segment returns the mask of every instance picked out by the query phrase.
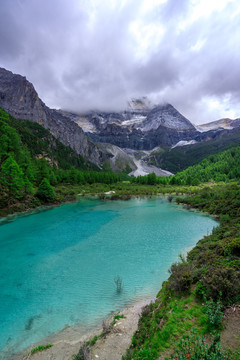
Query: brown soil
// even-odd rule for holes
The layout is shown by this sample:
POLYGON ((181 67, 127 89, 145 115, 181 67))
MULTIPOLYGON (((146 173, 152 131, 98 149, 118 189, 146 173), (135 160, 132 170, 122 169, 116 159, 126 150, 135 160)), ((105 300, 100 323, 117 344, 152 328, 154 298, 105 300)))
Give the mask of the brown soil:
POLYGON ((224 313, 224 319, 223 321, 224 329, 221 333, 221 344, 225 349, 229 348, 233 350, 237 350, 240 345, 240 305, 236 305, 226 309, 224 313))

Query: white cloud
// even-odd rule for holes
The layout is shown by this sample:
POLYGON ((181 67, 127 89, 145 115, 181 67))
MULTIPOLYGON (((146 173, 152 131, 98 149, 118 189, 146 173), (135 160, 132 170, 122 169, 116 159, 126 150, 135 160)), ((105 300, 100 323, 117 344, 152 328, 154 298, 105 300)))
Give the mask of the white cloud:
POLYGON ((80 112, 98 108, 102 110, 123 108, 129 97, 145 95, 149 96, 155 101, 163 101, 171 103, 193 122, 206 122, 229 115, 239 116, 240 83, 239 62, 240 64, 239 31, 240 4, 238 0, 83 0, 53 0, 49 1, 37 0, 1 0, 0 47, 0 65, 8 69, 26 76, 35 86, 41 97, 49 106, 65 108, 80 112))
POLYGON ((232 118, 232 119, 236 118, 239 114, 232 108, 231 107, 229 108, 230 103, 231 105, 231 98, 230 94, 226 94, 222 99, 214 98, 216 97, 207 98, 205 99, 205 103, 209 110, 217 113, 220 111, 222 115, 223 118, 232 118))
POLYGON ((134 37, 133 41, 134 43, 136 56, 140 61, 143 60, 149 59, 157 49, 164 35, 165 31, 164 27, 158 24, 145 24, 141 21, 138 20, 130 24, 130 32, 134 37))
POLYGON ((194 52, 199 52, 202 48, 206 42, 206 39, 199 39, 201 40, 197 40, 197 42, 193 45, 189 48, 194 52))

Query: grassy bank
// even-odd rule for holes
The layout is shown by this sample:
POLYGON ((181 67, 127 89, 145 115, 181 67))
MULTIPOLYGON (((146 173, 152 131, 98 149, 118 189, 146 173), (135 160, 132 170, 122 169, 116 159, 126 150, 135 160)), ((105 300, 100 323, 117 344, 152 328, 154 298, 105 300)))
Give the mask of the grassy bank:
POLYGON ((124 196, 152 195, 163 194, 165 195, 170 194, 177 196, 183 194, 190 194, 194 193, 200 189, 200 186, 191 186, 157 185, 143 185, 132 183, 128 181, 123 181, 113 184, 104 184, 96 183, 92 184, 76 185, 65 184, 56 186, 55 189, 57 197, 60 201, 69 198, 74 198, 81 193, 82 196, 97 195, 102 199, 113 199, 124 198, 124 196), (109 194, 104 194, 110 191, 115 193, 109 194))

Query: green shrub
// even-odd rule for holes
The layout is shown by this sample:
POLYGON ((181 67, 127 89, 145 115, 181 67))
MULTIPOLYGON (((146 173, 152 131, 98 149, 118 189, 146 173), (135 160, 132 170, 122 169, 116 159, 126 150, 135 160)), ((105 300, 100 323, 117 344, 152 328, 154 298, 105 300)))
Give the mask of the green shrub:
POLYGON ((179 343, 176 350, 175 354, 170 357, 165 359, 168 360, 209 360, 233 360, 233 354, 229 351, 224 351, 219 343, 221 337, 218 335, 215 336, 211 345, 207 344, 204 337, 198 337, 194 331, 190 336, 184 337, 179 343))
POLYGON ((168 281, 167 285, 168 289, 172 290, 178 293, 185 293, 189 291, 193 280, 192 273, 192 269, 190 264, 186 263, 173 263, 169 271, 171 275, 168 281))
POLYGON ((206 292, 206 287, 201 283, 203 282, 199 281, 196 283, 196 287, 194 291, 195 294, 198 299, 203 300, 206 295, 205 296, 206 292))
POLYGON ((240 256, 240 239, 239 237, 234 239, 227 245, 227 248, 230 254, 237 256, 240 256))
POLYGON ((219 328, 221 324, 223 316, 222 310, 223 306, 221 301, 219 298, 216 303, 213 299, 208 300, 210 301, 206 301, 206 307, 205 305, 206 312, 208 316, 208 324, 210 329, 215 328, 219 328))
POLYGON ((87 345, 93 346, 97 341, 99 338, 99 336, 95 336, 87 342, 87 345))
POLYGON ((201 280, 206 289, 206 293, 207 297, 212 298, 216 301, 219 297, 219 294, 222 293, 222 298, 225 303, 229 303, 234 302, 236 298, 240 291, 240 272, 233 268, 223 267, 212 267, 214 266, 208 268, 201 280))
POLYGON ((32 354, 43 351, 52 347, 54 345, 50 344, 46 344, 48 345, 40 345, 30 350, 30 354, 32 354))

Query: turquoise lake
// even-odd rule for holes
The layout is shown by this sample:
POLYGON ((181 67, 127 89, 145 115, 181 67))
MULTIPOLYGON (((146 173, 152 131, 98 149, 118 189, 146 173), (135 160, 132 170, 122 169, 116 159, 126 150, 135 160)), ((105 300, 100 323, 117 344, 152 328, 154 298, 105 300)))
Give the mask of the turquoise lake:
POLYGON ((209 234, 218 223, 210 217, 198 213, 185 210, 181 207, 161 198, 141 199, 136 198, 128 201, 116 201, 82 200, 27 216, 17 218, 13 221, 0 226, 0 359, 4 359, 11 354, 44 340, 48 336, 69 326, 80 326, 86 331, 98 324, 112 312, 120 309, 140 298, 153 298, 161 288, 162 282, 168 278, 168 270, 173 262, 177 260, 179 254, 185 252, 195 245, 204 235, 209 234), (114 281, 115 276, 120 276, 123 282, 122 293, 117 293, 114 281))

